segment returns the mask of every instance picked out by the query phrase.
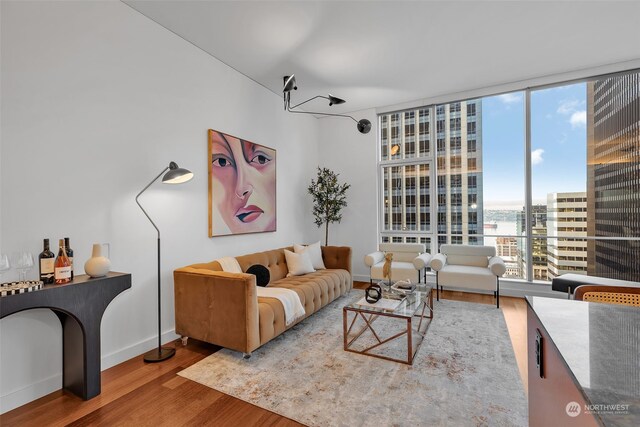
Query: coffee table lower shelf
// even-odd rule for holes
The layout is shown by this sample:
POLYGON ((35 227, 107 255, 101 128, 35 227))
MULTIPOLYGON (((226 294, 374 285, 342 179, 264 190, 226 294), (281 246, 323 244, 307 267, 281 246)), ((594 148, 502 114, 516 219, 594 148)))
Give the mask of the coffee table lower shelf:
POLYGON ((343 326, 344 350, 346 351, 401 363, 412 365, 416 354, 423 341, 434 316, 432 292, 430 288, 424 299, 412 315, 400 314, 393 312, 385 312, 360 306, 347 306, 343 308, 343 326), (407 359, 395 358, 375 353, 371 351, 406 335, 407 345, 407 359), (382 338, 379 331, 376 331, 374 322, 381 317, 398 319, 399 323, 404 322, 404 327, 398 332, 386 338, 382 338), (368 329, 376 340, 374 344, 359 350, 353 348, 354 345, 368 329), (359 318, 365 323, 357 332, 352 332, 359 318), (415 318, 418 322, 415 332, 417 339, 414 343, 413 325, 415 318), (349 319, 351 312, 354 316, 349 319))

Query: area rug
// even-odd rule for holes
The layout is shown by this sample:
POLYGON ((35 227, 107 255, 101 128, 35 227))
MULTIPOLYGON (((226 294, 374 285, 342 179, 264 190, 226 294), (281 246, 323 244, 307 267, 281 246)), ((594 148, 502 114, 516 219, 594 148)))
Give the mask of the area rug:
MULTIPOLYGON (((182 371, 179 375, 268 410, 311 426, 431 426, 436 425, 459 426, 526 426, 528 422, 526 398, 502 312, 494 306, 443 300, 435 303, 435 315, 412 366, 343 351, 342 307, 362 297, 363 291, 355 290, 347 296, 340 298, 254 352, 250 359, 244 360, 241 353, 223 349, 182 371)), ((396 340, 398 346, 403 345, 402 340, 396 340)))

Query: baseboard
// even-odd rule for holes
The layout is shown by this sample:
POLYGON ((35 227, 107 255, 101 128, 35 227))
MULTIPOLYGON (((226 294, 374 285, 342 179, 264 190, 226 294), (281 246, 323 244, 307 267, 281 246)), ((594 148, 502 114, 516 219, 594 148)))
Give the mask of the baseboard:
MULTIPOLYGON (((141 355, 157 346, 157 336, 154 336, 108 354, 101 357, 101 369, 104 370, 114 366, 137 356, 141 356, 141 355)), ((175 329, 170 329, 172 330, 166 331, 162 334, 162 340, 163 345, 169 342, 176 340, 180 336, 175 334, 175 329)))
MULTIPOLYGON (((0 396, 0 414, 4 413, 58 390, 62 387, 62 373, 60 372, 50 377, 30 384, 23 387, 0 396)), ((157 336, 154 336, 108 354, 101 357, 101 370, 105 370, 130 359, 141 355, 157 346, 157 336)), ((162 334, 162 343, 164 344, 175 340, 180 337, 175 334, 174 328, 162 334)))
POLYGON ((4 413, 23 405, 31 401, 55 391, 62 387, 62 374, 60 373, 36 382, 19 389, 10 392, 0 397, 0 414, 4 413))
POLYGON ((356 281, 364 282, 368 282, 370 281, 370 277, 367 275, 355 275, 354 273, 353 278, 353 280, 356 281))
MULTIPOLYGON (((545 284, 517 281, 506 279, 500 279, 500 295, 503 296, 523 298, 526 296, 537 296, 564 299, 566 299, 566 294, 551 290, 551 283, 545 284)), ((492 295, 493 291, 488 291, 475 289, 471 289, 459 287, 444 287, 448 290, 492 295)), ((354 281, 369 282, 370 280, 369 275, 353 275, 354 281)), ((435 285, 435 274, 431 273, 427 273, 426 281, 435 285)))
MULTIPOLYGON (((520 285, 520 288, 509 287, 501 283, 500 288, 500 296, 520 298, 524 298, 526 296, 534 296, 554 298, 562 299, 566 299, 566 294, 560 293, 545 289, 543 286, 531 285, 539 288, 537 289, 531 289, 526 285, 520 285)), ((492 295, 493 297, 493 291, 476 289, 472 289, 459 287, 445 286, 443 290, 481 294, 492 295)))

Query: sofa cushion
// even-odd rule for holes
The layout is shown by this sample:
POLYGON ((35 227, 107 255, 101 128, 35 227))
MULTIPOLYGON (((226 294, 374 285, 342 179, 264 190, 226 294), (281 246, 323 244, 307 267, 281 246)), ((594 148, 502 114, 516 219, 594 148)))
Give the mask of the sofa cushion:
MULTIPOLYGON (((404 262, 392 261, 391 268, 391 277, 392 281, 407 280, 414 282, 418 281, 418 271, 415 267, 412 262, 404 262)), ((380 280, 384 279, 383 272, 384 260, 371 267, 371 279, 380 280)))
POLYGON ((412 262, 415 257, 421 253, 424 253, 426 250, 424 244, 414 243, 416 244, 402 243, 380 243, 379 246, 379 250, 388 253, 393 253, 394 255, 393 261, 408 262, 412 262))
POLYGON ((268 285, 291 289, 295 291, 299 294, 302 304, 308 316, 351 289, 351 276, 346 270, 338 269, 326 269, 307 274, 303 276, 291 276, 277 281, 273 281, 268 285))
POLYGON ((296 276, 314 272, 315 270, 313 267, 309 253, 305 252, 297 254, 286 249, 284 250, 287 267, 289 271, 286 277, 292 276, 296 276))
POLYGON ((465 245, 441 245, 440 252, 446 255, 448 264, 465 265, 470 266, 487 267, 489 258, 495 256, 495 247, 487 246, 465 245))
POLYGON ((321 242, 320 241, 306 246, 294 244, 294 252, 298 254, 304 253, 308 254, 311 260, 314 269, 317 270, 325 269, 326 268, 323 261, 323 257, 321 247, 321 242))
POLYGON ((456 265, 446 264, 438 273, 438 277, 439 283, 445 283, 450 286, 457 286, 465 288, 482 289, 495 289, 496 285, 496 277, 488 268, 484 267, 461 265, 456 265))
MULTIPOLYGON (((340 296, 347 293, 351 288, 351 277, 348 271, 340 269, 326 269, 300 276, 293 276, 272 282, 268 286, 281 287, 293 290, 297 293, 305 310, 306 318, 340 296)), ((283 306, 277 299, 271 298, 258 297, 260 344, 264 344, 283 332, 287 329, 283 306)))

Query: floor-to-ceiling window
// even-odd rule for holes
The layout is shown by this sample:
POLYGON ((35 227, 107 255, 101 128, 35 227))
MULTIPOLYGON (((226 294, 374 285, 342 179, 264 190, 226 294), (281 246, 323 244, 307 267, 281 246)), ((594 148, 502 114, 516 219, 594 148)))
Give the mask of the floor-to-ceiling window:
POLYGON ((432 253, 443 243, 492 245, 507 264, 507 277, 545 282, 563 273, 576 273, 635 280, 640 279, 640 73, 627 73, 586 81, 459 101, 380 115, 380 173, 383 201, 380 232, 382 241, 403 242, 423 242, 432 253), (530 131, 527 139, 526 122, 530 131))
POLYGON ((536 225, 536 234, 533 238, 533 244, 537 258, 535 280, 549 280, 562 274, 569 273, 585 274, 587 270, 587 223, 586 176, 587 172, 586 91, 586 82, 559 86, 531 91, 531 158, 532 198, 533 204, 546 213, 546 225, 540 224, 536 225), (546 251, 536 250, 546 248, 546 251))
POLYGON ((482 124, 483 140, 482 159, 483 165, 484 223, 482 224, 483 244, 495 246, 497 255, 502 257, 507 269, 504 277, 518 279, 525 278, 527 259, 521 256, 526 246, 524 209, 525 203, 525 146, 524 142, 525 116, 525 99, 523 91, 482 98, 482 124))
POLYGON ((381 149, 382 218, 381 229, 384 241, 415 243, 420 242, 430 247, 432 230, 431 225, 431 190, 433 159, 433 151, 431 147, 431 139, 432 115, 430 109, 426 108, 384 115, 379 118, 381 149))

